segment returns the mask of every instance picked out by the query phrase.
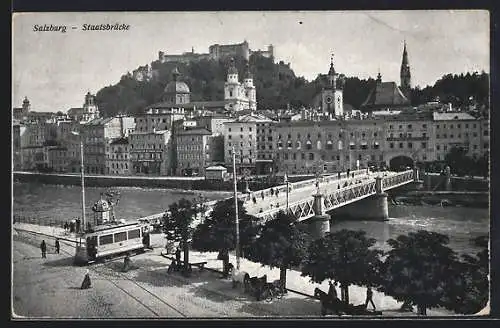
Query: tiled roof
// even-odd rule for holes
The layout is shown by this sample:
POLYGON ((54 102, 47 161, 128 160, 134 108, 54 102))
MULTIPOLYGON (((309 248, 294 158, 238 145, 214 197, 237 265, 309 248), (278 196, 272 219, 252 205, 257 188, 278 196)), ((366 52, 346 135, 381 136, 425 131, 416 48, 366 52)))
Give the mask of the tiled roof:
POLYGON ((367 98, 361 107, 372 107, 395 106, 399 106, 410 105, 409 101, 404 95, 396 84, 395 82, 381 82, 377 84, 375 88, 371 90, 367 98))
POLYGON ((182 130, 178 132, 178 135, 211 135, 212 133, 206 129, 204 128, 195 128, 193 129, 188 129, 182 130))
POLYGON ((96 118, 84 124, 87 125, 103 125, 109 123, 113 118, 114 117, 110 117, 106 118, 96 118))
POLYGON ((110 145, 114 145, 127 144, 129 143, 127 138, 118 138, 116 139, 111 142, 110 141, 110 145))
POLYGON ((475 120, 475 118, 471 115, 467 113, 461 112, 448 112, 442 113, 434 112, 433 115, 433 119, 436 120, 475 120))
POLYGON ((228 169, 222 166, 209 166, 211 167, 207 167, 205 170, 205 171, 210 170, 219 171, 226 170, 228 169))

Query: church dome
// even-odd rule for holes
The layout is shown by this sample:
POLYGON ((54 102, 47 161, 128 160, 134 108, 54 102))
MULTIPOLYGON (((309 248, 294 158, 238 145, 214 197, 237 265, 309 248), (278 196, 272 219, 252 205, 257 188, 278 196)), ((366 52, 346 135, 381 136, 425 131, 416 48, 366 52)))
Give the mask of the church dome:
POLYGON ((102 198, 96 202, 92 208, 93 211, 98 212, 103 212, 110 211, 111 209, 111 207, 108 201, 102 198))
POLYGON ((165 93, 190 93, 190 90, 187 84, 183 82, 179 81, 172 81, 170 82, 169 82, 164 90, 165 93))
POLYGON ((190 93, 190 90, 186 83, 183 82, 178 80, 179 76, 181 75, 177 67, 176 66, 172 72, 172 74, 173 80, 167 84, 167 85, 164 90, 164 93, 170 94, 185 93, 190 93))

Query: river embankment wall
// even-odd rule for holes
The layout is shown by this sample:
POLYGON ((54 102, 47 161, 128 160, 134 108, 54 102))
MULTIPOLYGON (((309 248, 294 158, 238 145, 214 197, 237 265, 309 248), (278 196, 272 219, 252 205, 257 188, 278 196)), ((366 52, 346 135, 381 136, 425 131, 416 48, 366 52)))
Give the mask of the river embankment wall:
MULTIPOLYGON (((85 175, 85 185, 89 187, 134 187, 157 188, 173 189, 192 190, 219 191, 232 191, 234 186, 232 181, 227 181, 207 180, 203 177, 156 177, 134 176, 113 176, 91 175, 85 175)), ((77 186, 81 185, 81 176, 78 174, 64 174, 48 173, 26 172, 15 171, 13 174, 13 181, 18 182, 37 183, 59 185, 73 185, 77 186)), ((248 187, 252 190, 259 190, 274 187, 283 183, 275 179, 274 181, 252 181, 248 182, 248 187)), ((289 178, 289 182, 295 182, 313 178, 313 176, 298 176, 289 178)), ((238 190, 243 191, 246 187, 246 183, 242 181, 238 181, 238 190)))

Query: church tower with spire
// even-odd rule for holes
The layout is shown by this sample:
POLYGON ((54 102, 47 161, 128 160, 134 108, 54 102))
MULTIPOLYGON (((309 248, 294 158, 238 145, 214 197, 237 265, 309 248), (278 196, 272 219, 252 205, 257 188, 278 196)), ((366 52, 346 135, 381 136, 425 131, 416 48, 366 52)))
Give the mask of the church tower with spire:
POLYGON ((335 70, 333 60, 333 54, 331 58, 330 68, 327 77, 328 81, 328 85, 322 90, 321 99, 321 110, 324 115, 328 116, 329 119, 333 119, 337 117, 343 117, 343 86, 342 81, 337 81, 338 75, 335 70))
POLYGON ((402 91, 407 98, 410 99, 411 83, 411 76, 407 50, 406 45, 406 41, 404 41, 404 46, 402 58, 402 62, 400 72, 400 86, 402 91))

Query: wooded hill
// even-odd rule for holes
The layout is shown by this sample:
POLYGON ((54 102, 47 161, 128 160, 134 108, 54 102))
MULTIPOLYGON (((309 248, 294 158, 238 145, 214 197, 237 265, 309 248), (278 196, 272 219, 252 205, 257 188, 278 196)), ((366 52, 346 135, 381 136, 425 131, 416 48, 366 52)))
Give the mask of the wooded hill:
MULTIPOLYGON (((130 73, 123 75, 117 84, 104 87, 96 93, 96 101, 103 116, 107 117, 120 113, 134 114, 139 113, 148 105, 161 101, 164 88, 172 79, 172 71, 176 66, 181 73, 180 80, 184 81, 191 88, 191 101, 209 101, 224 100, 224 84, 226 79, 228 64, 227 60, 202 60, 198 62, 184 63, 176 63, 172 62, 162 63, 156 61, 151 64, 153 70, 158 72, 157 77, 148 81, 136 81, 130 73)), ((253 74, 256 88, 258 109, 277 109, 309 107, 314 97, 326 83, 327 66, 324 74, 319 74, 314 80, 309 82, 305 78, 296 76, 293 70, 283 62, 274 63, 271 59, 258 55, 252 55, 249 60, 251 70, 253 74)), ((456 107, 462 107, 467 106, 474 101, 482 105, 488 106, 489 96, 489 74, 479 72, 456 75, 448 74, 439 79, 433 86, 428 86, 422 89, 417 87, 412 90, 412 105, 418 105, 439 97, 441 101, 450 102, 456 107)), ((356 77, 345 77, 344 102, 358 109, 377 82, 373 79, 360 79, 356 77)), ((245 67, 245 59, 236 57, 235 62, 241 78, 245 67)))

